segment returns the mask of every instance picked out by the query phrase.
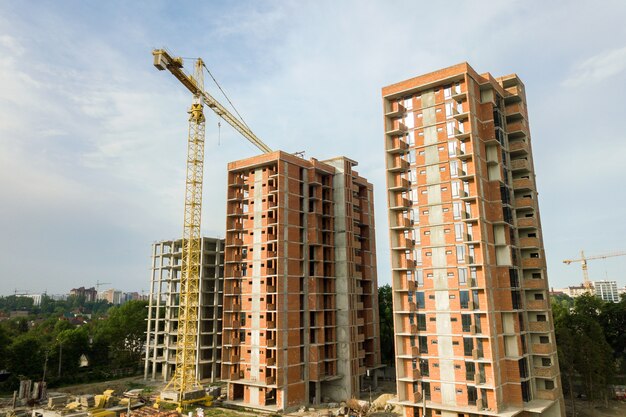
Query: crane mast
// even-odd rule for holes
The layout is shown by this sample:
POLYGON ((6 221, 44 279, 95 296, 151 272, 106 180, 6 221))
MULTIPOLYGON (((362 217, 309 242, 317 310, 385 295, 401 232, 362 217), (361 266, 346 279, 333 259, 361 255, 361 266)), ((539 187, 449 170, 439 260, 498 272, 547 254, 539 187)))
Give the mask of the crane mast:
MULTIPOLYGON (((182 243, 180 289, 177 340, 176 365, 173 377, 166 387, 164 391, 177 391, 179 403, 184 399, 186 393, 202 389, 196 377, 196 355, 198 331, 199 287, 200 282, 201 216, 204 154, 205 132, 205 120, 202 97, 198 93, 193 96, 193 102, 190 108, 186 173, 183 236, 182 243)), ((193 80, 201 91, 203 87, 203 74, 202 59, 196 62, 193 80)))
POLYGON ((203 69, 206 68, 202 59, 196 59, 193 76, 186 74, 183 69, 183 59, 178 57, 174 58, 164 49, 153 50, 154 66, 160 70, 169 70, 193 95, 193 101, 189 114, 188 151, 187 155, 182 253, 177 341, 176 364, 174 375, 161 394, 160 400, 176 403, 181 411, 184 404, 204 401, 206 397, 196 375, 196 360, 198 336, 201 241, 201 215, 205 136, 205 128, 204 103, 264 153, 273 151, 255 135, 243 121, 233 115, 204 89, 203 69))

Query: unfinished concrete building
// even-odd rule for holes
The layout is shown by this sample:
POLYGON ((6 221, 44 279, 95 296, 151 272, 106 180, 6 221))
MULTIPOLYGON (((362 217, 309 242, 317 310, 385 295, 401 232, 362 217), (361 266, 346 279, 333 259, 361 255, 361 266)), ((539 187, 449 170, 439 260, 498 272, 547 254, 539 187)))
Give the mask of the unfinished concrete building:
POLYGON ((478 75, 466 62, 383 88, 388 199, 392 260, 392 277, 398 397, 405 410, 405 416, 563 416, 564 411, 543 244, 524 85, 516 74, 494 79, 489 73, 478 75))
MULTIPOLYGON (((169 381, 174 373, 177 344, 179 285, 180 278, 182 239, 157 242, 152 245, 152 265, 151 270, 144 377, 147 379, 169 381)), ((213 382, 220 379, 222 339, 223 269, 224 240, 204 237, 201 244, 200 295, 200 319, 198 323, 198 336, 196 364, 196 376, 202 382, 213 382)))
POLYGON ((305 404, 318 404, 322 399, 345 400, 356 395, 364 385, 367 371, 378 369, 380 362, 375 241, 372 185, 354 171, 355 162, 342 157, 325 161, 307 160, 279 151, 230 163, 228 168, 227 232, 225 254, 224 318, 222 365, 222 378, 228 381, 228 401, 271 411, 292 409, 305 404))

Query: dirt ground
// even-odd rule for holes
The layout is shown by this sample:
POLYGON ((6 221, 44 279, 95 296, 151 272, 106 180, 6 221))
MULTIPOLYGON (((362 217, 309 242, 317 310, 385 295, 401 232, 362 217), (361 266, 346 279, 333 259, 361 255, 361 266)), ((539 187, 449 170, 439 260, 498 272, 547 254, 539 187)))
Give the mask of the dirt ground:
POLYGON ((577 400, 575 405, 576 409, 576 415, 574 416, 570 401, 566 399, 566 413, 567 417, 622 417, 626 416, 626 402, 609 401, 609 408, 600 405, 592 406, 589 402, 577 400))
POLYGON ((118 395, 128 390, 141 388, 150 390, 156 392, 163 385, 152 381, 145 381, 142 376, 136 376, 109 381, 98 382, 87 384, 83 384, 57 388, 52 388, 48 391, 75 395, 92 394, 99 394, 108 389, 114 389, 118 395))

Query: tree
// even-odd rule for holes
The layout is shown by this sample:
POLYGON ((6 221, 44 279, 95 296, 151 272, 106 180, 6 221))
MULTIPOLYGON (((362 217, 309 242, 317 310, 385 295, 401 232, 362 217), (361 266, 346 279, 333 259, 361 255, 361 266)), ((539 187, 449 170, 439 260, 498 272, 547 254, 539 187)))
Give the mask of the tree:
POLYGON ((598 320, 603 329, 607 341, 613 350, 613 354, 621 374, 626 373, 626 296, 623 295, 619 303, 604 303, 601 310, 598 320))
POLYGON ((9 345, 10 345, 10 339, 8 333, 4 327, 0 327, 0 370, 5 369, 6 365, 6 357, 9 345))
POLYGON ((23 375, 31 379, 39 379, 42 375, 45 355, 43 346, 39 337, 29 333, 16 337, 8 348, 7 357, 7 368, 15 375, 23 375))
POLYGON ((607 388, 612 381, 615 369, 611 346, 607 343, 602 327, 599 322, 600 313, 604 307, 604 301, 590 295, 582 295, 575 300, 573 308, 567 308, 560 304, 553 304, 553 313, 559 358, 560 369, 572 402, 574 395, 573 388, 574 380, 578 375, 581 379, 584 392, 591 401, 598 399, 608 400, 607 388))
POLYGON ((395 355, 394 330, 393 319, 393 294, 391 286, 388 284, 378 288, 380 331, 381 353, 382 362, 390 365, 394 363, 395 355))
POLYGON ((109 310, 109 315, 107 319, 99 323, 96 333, 96 340, 99 345, 106 341, 110 348, 110 354, 113 356, 114 362, 117 366, 134 366, 138 364, 141 358, 141 354, 145 343, 145 337, 147 313, 147 301, 134 300, 126 303, 118 307, 114 307, 109 310))

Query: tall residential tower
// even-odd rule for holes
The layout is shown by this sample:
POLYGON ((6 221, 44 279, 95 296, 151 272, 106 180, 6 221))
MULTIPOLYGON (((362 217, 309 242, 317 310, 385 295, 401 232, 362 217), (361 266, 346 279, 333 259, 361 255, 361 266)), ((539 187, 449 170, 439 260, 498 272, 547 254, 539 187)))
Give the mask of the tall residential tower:
POLYGON ((307 160, 279 151, 230 163, 228 178, 227 233, 225 255, 224 317, 222 365, 222 378, 228 381, 228 400, 247 406, 273 411, 291 409, 308 404, 319 404, 324 397, 338 401, 357 396, 365 381, 367 370, 375 370, 380 364, 376 268, 372 185, 354 171, 355 162, 343 157, 325 161, 307 160))
POLYGON ((405 416, 563 416, 564 412, 549 294, 524 89, 524 85, 515 74, 495 79, 489 74, 478 75, 466 62, 383 88, 389 221, 392 250, 392 273, 398 401, 405 406, 405 416))

